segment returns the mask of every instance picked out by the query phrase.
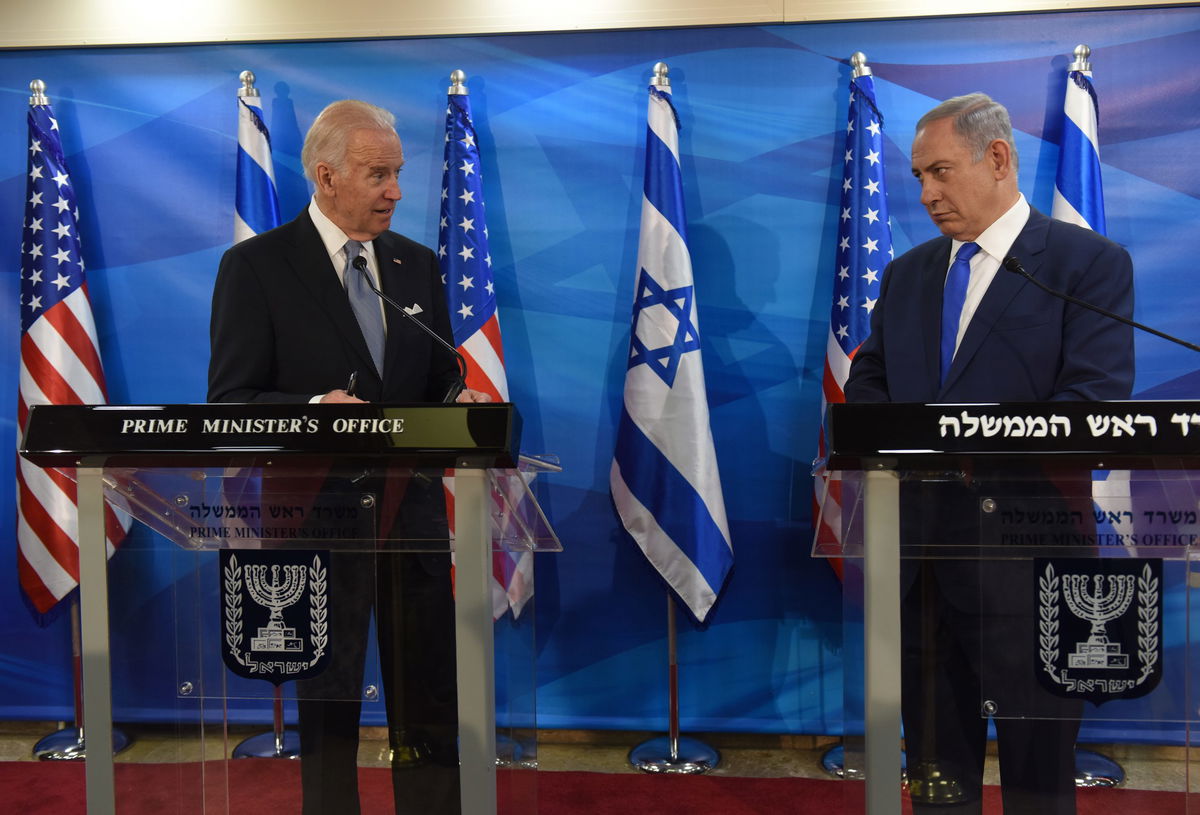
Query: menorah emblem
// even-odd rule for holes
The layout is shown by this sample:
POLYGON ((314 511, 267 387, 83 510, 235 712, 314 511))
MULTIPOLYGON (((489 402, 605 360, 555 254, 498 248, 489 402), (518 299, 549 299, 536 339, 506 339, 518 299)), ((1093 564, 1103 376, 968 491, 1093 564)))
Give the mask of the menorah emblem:
POLYGON ((258 629, 258 636, 251 639, 251 651, 299 652, 304 650, 304 640, 296 636, 296 629, 284 626, 282 611, 297 602, 303 595, 306 582, 306 567, 298 564, 247 564, 245 568, 246 588, 252 599, 270 611, 267 625, 258 629))
POLYGON ((1076 617, 1091 623, 1091 632, 1086 642, 1078 642, 1074 653, 1068 655, 1068 667, 1090 669, 1128 669, 1130 657, 1122 651, 1119 643, 1110 642, 1104 625, 1124 615, 1133 601, 1137 578, 1131 574, 1090 575, 1078 574, 1063 574, 1063 596, 1069 609, 1076 617), (1093 588, 1089 593, 1089 583, 1093 588))

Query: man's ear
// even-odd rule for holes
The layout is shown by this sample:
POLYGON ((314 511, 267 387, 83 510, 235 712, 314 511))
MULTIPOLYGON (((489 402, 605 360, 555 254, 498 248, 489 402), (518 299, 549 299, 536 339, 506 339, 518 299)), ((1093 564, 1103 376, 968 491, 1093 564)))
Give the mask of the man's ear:
POLYGON ((334 177, 334 171, 331 166, 323 162, 317 162, 315 169, 315 183, 317 190, 325 196, 331 196, 335 190, 334 177))
POLYGON ((995 179, 999 181, 1009 176, 1012 172, 1012 149, 1008 142, 1002 139, 996 139, 989 144, 986 155, 991 165, 995 179))

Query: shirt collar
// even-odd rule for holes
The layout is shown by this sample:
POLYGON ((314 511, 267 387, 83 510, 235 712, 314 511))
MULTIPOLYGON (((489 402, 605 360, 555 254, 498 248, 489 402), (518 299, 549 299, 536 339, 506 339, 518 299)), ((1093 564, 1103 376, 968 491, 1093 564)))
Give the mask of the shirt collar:
MULTIPOLYGON (((314 224, 331 260, 337 257, 339 253, 343 251, 346 243, 350 239, 343 230, 331 221, 320 208, 313 195, 308 208, 308 212, 314 224)), ((363 252, 369 260, 373 255, 373 241, 361 241, 364 248, 363 252)))
MULTIPOLYGON (((1031 208, 1023 194, 1019 194, 1016 202, 973 241, 988 255, 1000 262, 1005 258, 1029 219, 1031 208)), ((964 242, 953 239, 950 256, 953 259, 964 242)))

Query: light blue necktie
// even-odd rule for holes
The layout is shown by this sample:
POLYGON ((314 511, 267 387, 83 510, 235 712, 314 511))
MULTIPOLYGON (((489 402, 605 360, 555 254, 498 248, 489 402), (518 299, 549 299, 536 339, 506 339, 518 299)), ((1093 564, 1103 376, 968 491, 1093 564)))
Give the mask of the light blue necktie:
POLYGON ((970 260, 980 249, 977 243, 968 242, 961 245, 947 275, 944 289, 941 321, 940 360, 940 379, 939 384, 944 383, 954 356, 961 315, 966 296, 970 275, 970 260))
POLYGON ((354 268, 354 261, 361 254, 363 247, 359 241, 351 240, 345 244, 346 261, 343 278, 351 306, 361 330, 377 372, 382 377, 385 338, 379 297, 369 287, 366 277, 368 273, 365 268, 361 270, 354 268))

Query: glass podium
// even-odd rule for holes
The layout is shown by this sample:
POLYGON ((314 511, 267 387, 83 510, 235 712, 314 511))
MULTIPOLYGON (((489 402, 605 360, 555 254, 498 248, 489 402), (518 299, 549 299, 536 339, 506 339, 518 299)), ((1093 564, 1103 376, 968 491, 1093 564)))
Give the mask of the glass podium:
POLYGON ((1184 814, 1200 811, 1190 756, 1197 711, 1196 656, 1190 649, 1191 621, 1200 580, 1192 564, 1200 551, 1200 413, 1190 401, 960 405, 832 405, 827 423, 828 471, 838 503, 826 502, 827 521, 840 511, 836 535, 816 542, 813 555, 844 559, 846 699, 844 749, 847 812, 1036 812, 1074 812, 1077 795, 1114 810, 1184 814), (1075 747, 1078 742, 1160 745, 1174 760, 1157 762, 1155 777, 1129 786, 1077 792, 1075 747))
POLYGON ((299 812, 303 797, 331 812, 345 810, 356 797, 364 813, 535 812, 537 767, 533 553, 562 549, 537 501, 535 476, 560 469, 554 459, 519 456, 519 417, 511 405, 385 406, 193 405, 181 406, 34 408, 20 453, 41 466, 58 468, 76 481, 79 504, 84 730, 89 744, 106 744, 114 721, 138 720, 155 745, 126 760, 89 749, 86 770, 88 812, 152 811, 176 813, 299 812), (152 599, 135 604, 108 589, 104 502, 158 534, 131 536, 118 554, 122 576, 145 574, 152 599), (273 721, 279 709, 288 728, 299 733, 299 760, 233 757, 239 741, 273 721))

